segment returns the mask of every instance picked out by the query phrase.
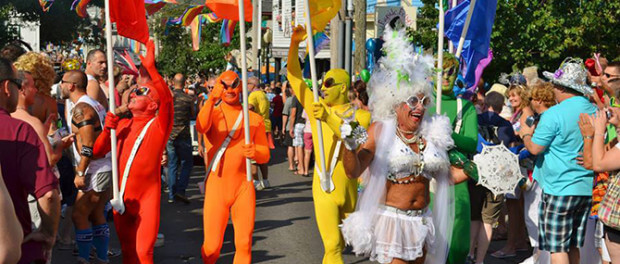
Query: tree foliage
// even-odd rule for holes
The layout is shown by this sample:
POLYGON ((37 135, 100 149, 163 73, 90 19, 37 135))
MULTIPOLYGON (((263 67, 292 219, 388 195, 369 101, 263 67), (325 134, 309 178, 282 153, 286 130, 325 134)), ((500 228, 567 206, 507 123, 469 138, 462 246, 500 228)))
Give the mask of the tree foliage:
MULTIPOLYGON (((592 56, 592 53, 597 52, 611 60, 620 60, 620 35, 617 30, 620 26, 620 1, 596 0, 583 1, 577 0, 499 0, 491 41, 494 58, 490 65, 485 69, 484 76, 486 80, 495 81, 501 72, 511 73, 513 70, 535 65, 541 70, 554 71, 565 57, 579 57, 584 59, 592 56)), ((409 33, 415 43, 426 48, 431 47, 436 51, 437 37, 435 27, 438 20, 438 11, 435 7, 437 0, 423 0, 425 5, 418 14, 418 31, 409 30, 409 33)))
MULTIPOLYGON (((5 10, 14 11, 22 19, 26 21, 40 21, 40 39, 41 43, 45 43, 50 42, 56 44, 74 40, 81 36, 88 42, 95 43, 100 41, 101 30, 96 22, 100 17, 88 18, 80 18, 75 11, 70 10, 73 1, 67 0, 58 0, 54 2, 48 12, 43 12, 37 1, 23 0, 4 0, 0 2, 0 10, 5 10)), ((10 41, 18 36, 14 34, 7 34, 0 30, 0 46, 2 46, 7 42, 2 42, 6 39, 10 41)), ((89 5, 103 6, 103 0, 93 0, 89 5)), ((2 12, 0 12, 0 20, 4 20, 2 12)))
MULTIPOLYGON (((192 42, 189 27, 175 26, 169 26, 166 28, 165 23, 152 23, 151 27, 154 31, 160 41, 161 47, 159 55, 157 59, 158 68, 163 74, 170 75, 181 72, 185 74, 206 73, 210 71, 222 70, 226 67, 225 55, 232 50, 239 47, 239 26, 236 27, 230 46, 224 46, 220 44, 219 34, 222 23, 208 23, 203 25, 199 51, 192 51, 192 42)), ((169 17, 177 17, 184 11, 187 5, 179 1, 180 5, 168 5, 159 12, 154 20, 160 22, 169 17)), ((210 12, 206 7, 202 13, 210 12)))

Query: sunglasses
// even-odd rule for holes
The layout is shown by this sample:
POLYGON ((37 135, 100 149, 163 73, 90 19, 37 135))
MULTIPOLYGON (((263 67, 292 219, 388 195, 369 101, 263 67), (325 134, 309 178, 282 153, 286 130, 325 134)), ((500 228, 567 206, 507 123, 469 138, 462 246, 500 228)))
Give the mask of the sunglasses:
POLYGON ((14 84, 18 87, 17 88, 21 90, 22 88, 22 81, 19 79, 11 78, 7 78, 0 81, 0 82, 9 81, 9 82, 14 84))
POLYGON ((334 79, 333 78, 329 78, 323 81, 323 86, 326 88, 330 88, 337 85, 342 84, 343 83, 336 83, 334 79))
POLYGON ((220 81, 222 85, 223 85, 225 90, 229 89, 230 88, 234 89, 238 87, 240 83, 240 82, 239 78, 235 78, 235 79, 230 85, 225 83, 223 80, 220 81))
POLYGON ((444 75, 451 76, 453 75, 456 69, 457 68, 453 66, 443 71, 444 75))
POLYGON ((149 93, 150 89, 150 88, 143 86, 142 87, 134 88, 132 91, 132 93, 134 93, 138 96, 145 96, 149 93))
POLYGON ((414 109, 421 103, 423 107, 427 106, 430 102, 430 98, 428 98, 425 96, 422 98, 420 98, 416 96, 411 96, 405 101, 408 106, 410 109, 414 109))

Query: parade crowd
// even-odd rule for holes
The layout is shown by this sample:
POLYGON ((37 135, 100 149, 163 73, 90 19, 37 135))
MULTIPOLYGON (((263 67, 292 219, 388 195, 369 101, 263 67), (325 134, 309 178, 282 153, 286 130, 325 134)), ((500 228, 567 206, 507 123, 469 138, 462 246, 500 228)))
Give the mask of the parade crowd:
POLYGON ((538 69, 534 67, 496 77, 498 82, 490 85, 481 80, 476 88, 460 94, 459 61, 448 55, 443 60, 443 80, 434 80, 434 58, 415 54, 402 44, 402 32, 387 30, 385 54, 369 80, 351 80, 351 74, 341 69, 328 70, 319 81, 321 100, 315 103, 296 56, 303 29, 298 27, 293 31, 286 76, 266 82, 255 76, 247 78, 249 121, 242 114, 242 79, 233 67, 198 74, 182 72, 162 77, 155 67, 153 42, 147 44, 146 56, 135 62, 130 59, 107 61, 105 50, 90 50, 84 57, 46 52, 26 52, 19 44, 9 44, 0 51, 0 263, 51 263, 53 249, 74 251, 77 263, 107 263, 121 254, 124 263, 153 263, 153 251, 164 238, 159 229, 160 197, 179 204, 197 202, 186 194, 195 160, 204 160, 206 174, 199 188, 204 195, 204 240, 201 251, 204 263, 214 263, 218 259, 229 217, 234 224, 235 263, 250 263, 257 191, 272 188, 269 178, 293 176, 269 174, 270 157, 274 148, 285 148, 288 170, 294 175, 312 178, 316 219, 326 251, 322 263, 342 263, 342 250, 349 244, 354 252, 381 263, 482 263, 487 255, 501 259, 515 258, 518 251, 534 251, 523 263, 620 263, 620 144, 617 137, 620 124, 620 62, 599 57, 587 59, 568 58, 556 69, 538 69), (487 145, 503 145, 517 155, 522 178, 511 193, 497 194, 480 184, 478 168, 471 159, 487 145), (120 200, 113 198, 111 131, 117 139, 120 200), (109 248, 110 221, 114 222, 122 249, 109 248), (493 239, 507 239, 504 247, 494 252, 487 252, 493 239), (436 105, 435 82, 442 82, 441 106, 436 105), (246 181, 246 158, 251 160, 252 181, 246 181), (245 142, 244 127, 249 124, 250 143, 245 142), (320 159, 318 144, 323 144, 326 158, 320 159), (114 79, 108 80, 107 67, 113 67, 114 79), (107 88, 111 80, 115 88, 111 95, 107 88), (109 96, 116 98, 113 109, 109 104, 109 96), (436 107, 441 107, 441 115, 435 115, 436 107), (405 63, 394 57, 410 58, 405 63), (323 124, 319 133, 317 120, 323 124))

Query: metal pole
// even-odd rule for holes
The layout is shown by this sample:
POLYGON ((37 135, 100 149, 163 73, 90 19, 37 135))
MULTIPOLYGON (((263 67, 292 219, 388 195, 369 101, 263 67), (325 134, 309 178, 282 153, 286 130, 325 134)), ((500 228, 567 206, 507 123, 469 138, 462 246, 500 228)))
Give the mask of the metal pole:
MULTIPOLYGON (((109 0, 105 0, 104 4, 105 6, 105 16, 106 24, 105 28, 106 38, 106 47, 108 79, 109 109, 110 113, 115 113, 114 79, 113 72, 113 57, 112 28, 110 14, 109 0)), ((117 150, 117 138, 115 129, 111 129, 111 152, 113 195, 111 203, 116 211, 122 214, 124 211, 124 205, 119 192, 119 180, 117 150)))
POLYGON ((471 0, 466 20, 461 36, 459 40, 458 47, 456 51, 455 56, 457 59, 460 57, 463 47, 465 39, 466 38, 471 19, 476 4, 476 0, 471 0))
POLYGON ((439 20, 438 43, 437 68, 436 85, 436 113, 441 114, 442 89, 443 67, 443 62, 444 28, 444 18, 443 5, 443 1, 439 1, 439 20))
MULTIPOLYGON (((242 85, 243 98, 243 102, 244 128, 245 144, 250 144, 249 114, 248 105, 248 96, 247 79, 246 44, 244 6, 244 0, 238 0, 239 10, 240 39, 241 58, 242 85)), ((251 166, 251 162, 249 158, 246 158, 246 175, 247 181, 252 181, 251 166)))
POLYGON ((344 62, 345 70, 352 76, 354 75, 352 71, 352 25, 353 7, 352 0, 347 0, 347 5, 346 10, 347 16, 345 22, 345 50, 344 55, 345 57, 344 62))
MULTIPOLYGON (((317 82, 317 78, 315 58, 311 19, 309 5, 309 0, 304 0, 304 7, 305 19, 307 35, 307 44, 310 63, 310 68, 313 91, 314 102, 319 102, 318 88, 317 82)), ((329 194, 332 190, 330 180, 327 175, 325 160, 325 153, 323 141, 322 125, 320 120, 316 120, 317 124, 317 134, 319 146, 319 151, 320 171, 321 169, 320 178, 320 185, 323 190, 329 194)))

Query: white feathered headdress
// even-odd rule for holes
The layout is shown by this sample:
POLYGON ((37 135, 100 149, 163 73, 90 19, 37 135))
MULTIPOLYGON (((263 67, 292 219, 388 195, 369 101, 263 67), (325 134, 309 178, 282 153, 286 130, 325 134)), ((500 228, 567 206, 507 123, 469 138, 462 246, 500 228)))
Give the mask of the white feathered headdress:
POLYGON ((389 119, 395 116, 394 107, 403 102, 408 98, 419 93, 425 94, 428 98, 432 98, 432 86, 429 80, 432 76, 434 65, 433 57, 428 55, 419 55, 414 52, 414 48, 408 40, 404 29, 394 31, 389 26, 385 28, 383 39, 385 42, 382 49, 385 55, 381 57, 369 81, 369 107, 372 112, 372 118, 376 121, 389 119))

